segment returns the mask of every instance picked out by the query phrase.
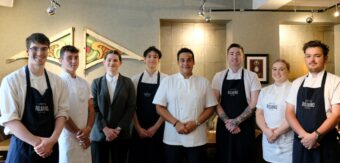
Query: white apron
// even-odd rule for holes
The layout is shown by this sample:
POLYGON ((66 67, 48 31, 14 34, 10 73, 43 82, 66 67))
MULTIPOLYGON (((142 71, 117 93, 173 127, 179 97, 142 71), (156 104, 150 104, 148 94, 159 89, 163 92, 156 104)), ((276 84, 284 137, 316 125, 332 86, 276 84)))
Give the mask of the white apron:
MULTIPOLYGON (((77 126, 79 128, 85 128, 87 123, 88 113, 88 101, 90 97, 90 89, 86 81, 78 77, 73 79, 68 73, 62 72, 61 77, 65 82, 68 88, 69 94, 69 102, 70 106, 69 115, 77 126)), ((70 132, 65 128, 64 128, 59 138, 59 163, 92 163, 91 152, 91 148, 89 147, 85 150, 81 147, 79 143, 74 134, 70 132)))
MULTIPOLYGON (((285 106, 286 108, 285 99, 289 92, 290 86, 291 86, 290 82, 286 82, 281 86, 279 87, 274 84, 269 87, 264 94, 262 103, 265 121, 269 128, 276 128, 280 126, 282 122, 285 118, 285 106)), ((293 134, 292 130, 282 135, 272 144, 269 143, 265 134, 263 134, 262 147, 263 145, 263 158, 267 161, 275 163, 275 162, 280 163, 292 163, 292 156, 293 134)))

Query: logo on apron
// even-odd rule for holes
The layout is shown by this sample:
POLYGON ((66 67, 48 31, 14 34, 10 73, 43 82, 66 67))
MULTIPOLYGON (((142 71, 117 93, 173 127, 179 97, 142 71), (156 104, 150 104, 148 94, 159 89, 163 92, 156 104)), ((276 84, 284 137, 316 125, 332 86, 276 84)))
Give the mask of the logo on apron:
POLYGON ((228 95, 231 96, 235 96, 239 94, 239 91, 236 89, 229 89, 227 92, 228 95))
POLYGON ((314 100, 304 100, 306 101, 302 101, 302 106, 303 108, 308 110, 316 108, 315 107, 315 102, 312 101, 314 100))
POLYGON ((151 95, 152 94, 148 92, 144 92, 143 95, 146 97, 150 97, 151 95))
POLYGON ((267 106, 268 109, 271 110, 277 110, 277 106, 278 107, 275 103, 268 103, 267 106))
POLYGON ((45 103, 38 103, 35 107, 35 111, 39 113, 44 113, 49 111, 49 108, 47 104, 45 103))

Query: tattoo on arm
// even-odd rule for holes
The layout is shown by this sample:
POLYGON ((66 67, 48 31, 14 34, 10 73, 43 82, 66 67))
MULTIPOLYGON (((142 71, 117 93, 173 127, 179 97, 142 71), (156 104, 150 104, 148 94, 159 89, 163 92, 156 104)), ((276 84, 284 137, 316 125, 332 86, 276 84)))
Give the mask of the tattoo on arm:
POLYGON ((225 113, 221 113, 219 117, 220 117, 223 122, 225 123, 229 118, 225 113))
POLYGON ((229 118, 225 113, 223 109, 219 104, 216 109, 218 115, 221 120, 225 123, 226 123, 226 122, 229 118))
POLYGON ((236 125, 238 125, 247 119, 253 114, 255 109, 253 108, 249 108, 249 106, 240 114, 242 115, 240 115, 236 118, 235 119, 233 123, 236 125))

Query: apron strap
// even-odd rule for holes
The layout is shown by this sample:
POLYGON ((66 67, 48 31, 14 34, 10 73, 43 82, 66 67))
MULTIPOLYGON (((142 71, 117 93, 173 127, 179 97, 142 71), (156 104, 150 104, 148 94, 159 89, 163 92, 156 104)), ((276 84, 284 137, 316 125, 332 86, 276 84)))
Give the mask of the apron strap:
MULTIPOLYGON (((160 73, 158 70, 157 77, 157 84, 159 87, 160 81, 160 73)), ((144 74, 144 72, 143 72, 140 77, 138 82, 137 89, 139 84, 141 82, 144 74)), ((138 91, 139 90, 137 90, 137 91, 138 91)))
MULTIPOLYGON (((241 76, 241 80, 245 79, 244 78, 244 69, 242 68, 241 76)), ((227 76, 228 76, 229 69, 228 69, 224 78, 226 80, 227 80, 227 76)))

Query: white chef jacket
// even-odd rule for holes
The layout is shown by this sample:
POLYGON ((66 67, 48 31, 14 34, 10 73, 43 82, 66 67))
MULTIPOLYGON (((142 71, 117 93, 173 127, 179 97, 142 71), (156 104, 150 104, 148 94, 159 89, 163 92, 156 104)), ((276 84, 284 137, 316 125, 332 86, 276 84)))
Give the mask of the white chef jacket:
MULTIPOLYGON (((325 107, 326 115, 328 116, 331 110, 331 106, 336 104, 340 104, 340 77, 330 73, 327 73, 327 77, 325 83, 324 93, 325 107)), ((326 71, 322 71, 317 74, 317 77, 313 78, 311 74, 309 73, 307 78, 306 75, 305 75, 295 80, 292 85, 291 89, 287 98, 286 97, 286 102, 291 104, 295 106, 295 110, 296 109, 297 95, 299 89, 304 79, 305 79, 305 81, 303 87, 317 88, 321 87, 322 80, 323 74, 326 71)))
MULTIPOLYGON (((141 82, 144 83, 153 84, 157 84, 158 72, 160 71, 157 71, 150 75, 146 70, 144 72, 137 74, 131 77, 131 78, 137 93, 137 88, 139 80, 141 75, 143 74, 143 76, 141 82)), ((169 76, 165 74, 160 72, 160 83, 165 77, 169 76)))
MULTIPOLYGON (((6 76, 2 81, 0 89, 0 108, 1 114, 0 121, 0 125, 13 120, 21 120, 24 112, 26 96, 27 85, 26 81, 25 66, 24 67, 6 76)), ((54 114, 55 118, 60 117, 64 117, 68 120, 68 112, 69 108, 68 97, 68 91, 67 91, 63 81, 60 78, 60 77, 48 71, 47 72, 53 94, 54 114)), ((30 73, 31 86, 38 90, 40 92, 45 92, 47 85, 45 75, 41 76, 36 76, 30 73)), ((5 134, 10 134, 9 128, 5 128, 5 134)))
MULTIPOLYGON (((194 75, 192 75, 189 79, 185 79, 182 74, 178 73, 165 78, 163 81, 162 81, 154 98, 153 103, 162 106, 166 106, 170 114, 182 122, 195 121, 204 110, 205 108, 210 107, 217 105, 217 101, 215 97, 207 79, 194 75)), ((198 127, 192 132, 186 135, 178 134, 175 127, 170 123, 166 121, 163 142, 169 145, 180 145, 186 147, 192 147, 199 146, 203 145, 207 143, 206 132, 206 125, 203 124, 198 127)))
MULTIPOLYGON (((262 89, 259 95, 257 105, 257 109, 263 110, 265 122, 269 128, 277 128, 282 124, 285 119, 285 115, 286 105, 285 100, 290 90, 291 84, 288 80, 280 85, 273 84, 262 89)), ((286 133, 281 135, 275 142, 271 144, 269 143, 265 134, 264 133, 262 137, 263 157, 265 161, 276 163, 292 163, 292 157, 293 139, 294 133, 291 129, 290 131, 286 133)))
MULTIPOLYGON (((89 84, 83 79, 77 76, 74 78, 68 73, 64 71, 59 75, 64 81, 70 96, 69 97, 69 103, 70 107, 69 114, 70 117, 78 128, 82 129, 86 127, 88 118, 88 101, 91 97, 91 92, 89 84)), ((79 144, 79 142, 76 138, 76 135, 72 133, 68 130, 64 128, 59 138, 59 162, 64 163, 92 163, 91 153, 91 149, 90 147, 84 150, 79 144)))
POLYGON ((227 69, 216 73, 212 81, 212 88, 215 90, 219 90, 220 92, 220 96, 222 93, 222 88, 223 82, 225 79, 226 72, 228 71, 227 81, 228 80, 232 80, 241 79, 242 71, 243 69, 244 71, 244 82, 246 97, 249 104, 250 102, 250 98, 251 92, 256 91, 261 89, 261 84, 259 80, 258 79, 257 74, 246 69, 241 68, 236 72, 235 73, 229 68, 227 69))

